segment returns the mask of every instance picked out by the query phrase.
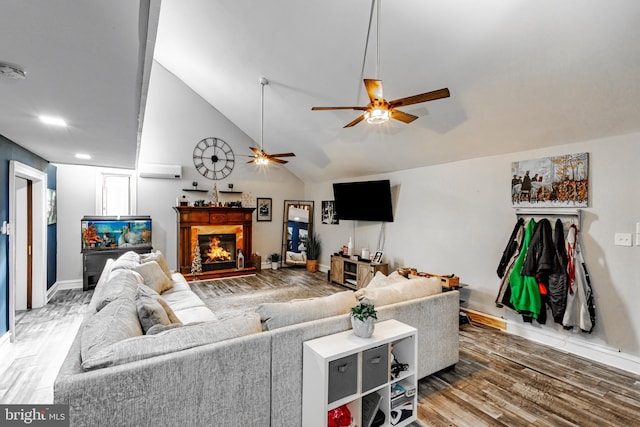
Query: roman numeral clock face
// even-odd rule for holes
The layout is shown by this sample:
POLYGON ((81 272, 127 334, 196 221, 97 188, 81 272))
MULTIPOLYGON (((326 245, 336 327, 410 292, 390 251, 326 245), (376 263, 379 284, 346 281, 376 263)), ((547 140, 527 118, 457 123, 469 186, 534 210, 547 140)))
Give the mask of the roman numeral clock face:
POLYGON ((193 157, 194 165, 200 174, 207 178, 214 180, 219 180, 228 176, 233 170, 235 163, 235 159, 234 154, 230 146, 224 141, 218 138, 212 137, 208 137, 198 142, 195 147, 193 153, 193 157))

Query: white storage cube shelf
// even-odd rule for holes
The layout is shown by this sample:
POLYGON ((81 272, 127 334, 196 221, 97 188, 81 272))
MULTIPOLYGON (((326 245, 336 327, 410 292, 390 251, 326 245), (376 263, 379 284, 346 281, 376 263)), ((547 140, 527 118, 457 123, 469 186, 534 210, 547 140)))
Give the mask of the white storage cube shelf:
POLYGON ((346 404, 353 418, 352 426, 369 427, 366 417, 363 413, 363 398, 371 393, 378 393, 381 397, 380 408, 385 416, 384 426, 406 426, 417 419, 417 378, 416 374, 417 348, 417 329, 395 320, 376 323, 374 334, 371 338, 358 338, 351 330, 307 341, 303 345, 303 426, 308 427, 327 427, 328 411, 346 404), (400 362, 408 366, 394 377, 391 367, 393 356, 400 362), (400 384, 406 392, 398 392, 394 384, 400 384), (396 389, 397 396, 392 400, 392 389, 396 389), (401 416, 401 408, 409 409, 401 416))

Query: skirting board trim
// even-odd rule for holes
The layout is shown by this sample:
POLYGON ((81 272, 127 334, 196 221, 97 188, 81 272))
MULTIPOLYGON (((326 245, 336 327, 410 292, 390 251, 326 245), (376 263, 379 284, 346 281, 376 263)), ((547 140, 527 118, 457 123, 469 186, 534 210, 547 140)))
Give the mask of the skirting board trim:
POLYGON ((50 287, 47 291, 47 301, 48 303, 58 290, 80 289, 83 289, 83 285, 82 280, 67 280, 65 281, 56 281, 53 286, 50 287))
POLYGON ((532 328, 531 325, 522 324, 508 319, 507 324, 506 332, 512 334, 546 345, 550 346, 560 351, 566 352, 638 375, 640 375, 640 358, 614 349, 568 336, 558 334, 554 334, 541 330, 532 328))
POLYGON ((507 330, 507 325, 505 320, 494 316, 471 309, 463 307, 459 309, 466 314, 471 321, 491 327, 502 330, 507 330))

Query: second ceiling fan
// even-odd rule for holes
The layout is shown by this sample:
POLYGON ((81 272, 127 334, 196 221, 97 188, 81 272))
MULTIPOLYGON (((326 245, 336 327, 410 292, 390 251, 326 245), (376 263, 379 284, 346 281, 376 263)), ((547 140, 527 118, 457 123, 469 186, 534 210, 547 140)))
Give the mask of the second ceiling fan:
POLYGON ((253 157, 246 163, 254 163, 260 165, 265 165, 271 162, 286 164, 288 161, 280 159, 280 157, 294 157, 295 153, 284 153, 270 154, 264 151, 263 145, 264 123, 264 86, 269 84, 269 82, 265 77, 260 78, 261 90, 261 123, 260 146, 259 148, 251 146, 249 148, 253 151, 254 155, 248 157, 253 157))
MULTIPOLYGON (((385 101, 383 93, 383 84, 381 79, 363 79, 370 103, 365 106, 323 107, 312 107, 313 111, 326 110, 355 110, 364 111, 364 113, 343 127, 351 127, 366 119, 368 123, 382 123, 387 121, 393 119, 406 123, 410 123, 419 117, 396 109, 396 108, 449 97, 450 93, 448 88, 446 88, 398 99, 391 101, 385 101)), ((366 43, 368 45, 373 17, 374 6, 376 9, 377 15, 376 36, 377 34, 376 47, 376 54, 377 58, 376 69, 376 75, 379 75, 380 61, 379 44, 380 34, 380 0, 372 0, 372 4, 366 43)), ((364 74, 364 67, 366 60, 366 46, 365 48, 365 59, 363 62, 363 67, 362 74, 364 74)))

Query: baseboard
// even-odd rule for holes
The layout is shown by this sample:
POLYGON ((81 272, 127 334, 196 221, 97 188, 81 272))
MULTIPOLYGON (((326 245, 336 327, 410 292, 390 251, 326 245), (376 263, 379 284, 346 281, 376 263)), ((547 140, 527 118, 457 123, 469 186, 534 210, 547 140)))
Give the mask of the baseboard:
POLYGON ((62 290, 83 289, 83 284, 82 280, 68 280, 64 281, 56 281, 53 286, 50 287, 47 291, 47 302, 49 302, 56 292, 62 290))
MULTIPOLYGON (((640 358, 623 352, 619 350, 580 339, 561 333, 553 333, 545 330, 533 328, 528 324, 523 324, 516 321, 508 320, 507 325, 506 332, 512 334, 546 345, 550 346, 560 351, 573 354, 635 374, 640 376, 640 358)), ((573 332, 567 332, 568 335, 573 332)))
POLYGON ((505 320, 491 315, 467 308, 461 307, 460 310, 465 313, 470 320, 474 322, 498 329, 502 330, 506 330, 507 325, 505 320))

